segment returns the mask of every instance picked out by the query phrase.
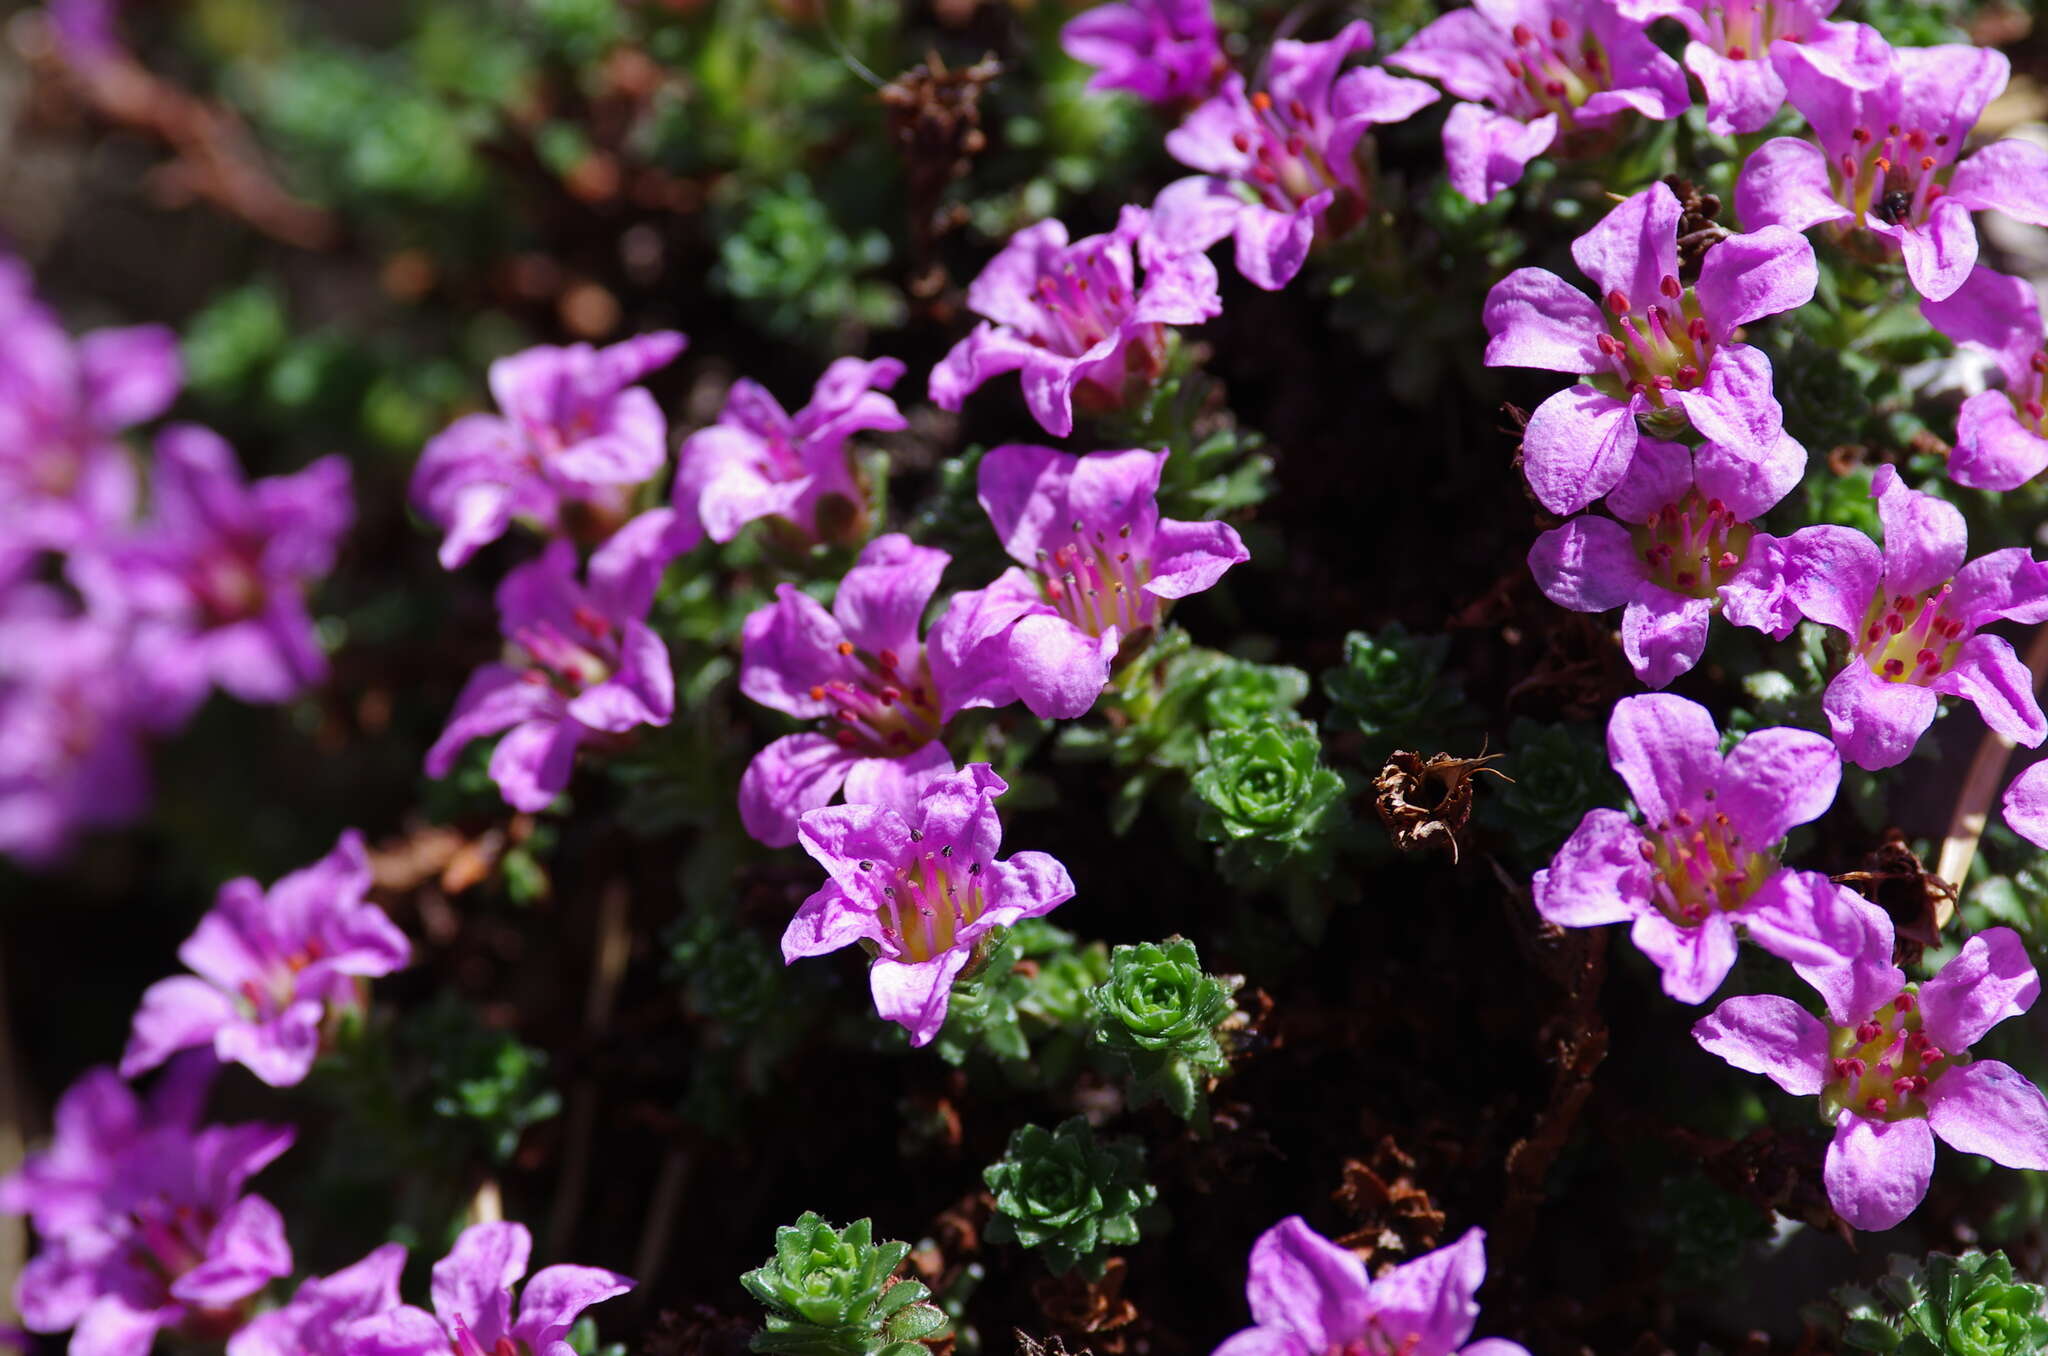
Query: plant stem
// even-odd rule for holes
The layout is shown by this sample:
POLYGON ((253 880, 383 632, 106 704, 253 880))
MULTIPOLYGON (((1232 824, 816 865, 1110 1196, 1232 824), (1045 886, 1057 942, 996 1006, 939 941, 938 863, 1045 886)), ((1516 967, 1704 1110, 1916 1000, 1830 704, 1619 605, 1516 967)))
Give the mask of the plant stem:
MULTIPOLYGON (((1936 875, 1954 887, 1959 897, 1983 833, 1992 799, 2004 782, 2004 775, 2014 744, 2011 739, 1988 728, 1980 740, 1953 811, 1937 858, 1936 875)), ((2036 632, 2022 661, 2030 673, 2040 673, 2048 662, 2048 625, 2036 632)), ((1946 927, 1955 912, 1955 898, 1938 900, 1935 907, 1936 931, 1946 927)))

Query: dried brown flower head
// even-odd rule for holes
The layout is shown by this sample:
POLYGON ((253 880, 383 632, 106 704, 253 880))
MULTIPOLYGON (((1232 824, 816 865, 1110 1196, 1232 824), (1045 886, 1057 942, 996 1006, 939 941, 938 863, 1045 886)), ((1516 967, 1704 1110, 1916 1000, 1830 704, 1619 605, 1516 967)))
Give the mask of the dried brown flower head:
POLYGON ((1474 758, 1458 758, 1442 752, 1428 758, 1411 751, 1395 751, 1375 780, 1377 811, 1397 846, 1404 851, 1447 846, 1455 863, 1459 855, 1456 833, 1470 820, 1476 774, 1486 772, 1506 780, 1513 780, 1487 764, 1503 756, 1482 754, 1474 758))

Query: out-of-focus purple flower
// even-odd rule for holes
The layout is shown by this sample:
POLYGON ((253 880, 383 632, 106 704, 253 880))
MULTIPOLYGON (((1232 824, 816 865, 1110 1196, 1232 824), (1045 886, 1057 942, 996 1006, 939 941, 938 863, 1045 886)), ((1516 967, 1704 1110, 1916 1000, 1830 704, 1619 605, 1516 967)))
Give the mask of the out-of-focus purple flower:
POLYGON ((118 34, 118 0, 45 0, 44 13, 63 58, 75 67, 88 69, 121 54, 123 50, 118 34))
POLYGON ((1614 0, 1482 0, 1471 8, 1454 10, 1434 20, 1388 59, 1390 64, 1436 80, 1461 101, 1447 116, 1443 137, 1450 182, 1464 197, 1482 204, 1518 182, 1530 160, 1557 145, 1568 156, 1606 146, 1611 126, 1625 113, 1662 121, 1679 116, 1691 103, 1684 71, 1650 41, 1643 24, 1622 16, 1614 0))
POLYGON ((2009 784, 2002 798, 2002 812, 2009 827, 2036 846, 2048 847, 2048 761, 2034 763, 2009 784))
POLYGON ((1026 568, 1008 570, 991 587, 959 594, 932 630, 932 666, 942 691, 941 718, 970 707, 996 707, 1020 700, 1039 717, 1068 718, 1085 714, 1095 703, 1124 645, 1142 645, 1176 600, 1211 588, 1229 568, 1250 558, 1236 530, 1221 521, 1184 522, 1159 517, 1157 493, 1167 453, 1138 450, 1071 455, 1040 446, 1006 445, 989 452, 979 468, 979 498, 1008 554, 1026 568))
POLYGON ((674 711, 674 675, 666 645, 644 622, 667 550, 667 511, 634 518, 592 555, 586 584, 578 581, 576 550, 565 540, 554 540, 540 557, 509 571, 496 592, 500 630, 508 643, 506 659, 477 668, 459 696, 447 725, 425 757, 428 776, 444 777, 469 741, 503 732, 488 768, 508 804, 529 814, 544 809, 568 785, 579 746, 610 743, 641 725, 665 726, 674 711))
POLYGON ((1499 1338, 1467 1342, 1480 1310, 1475 1297, 1485 1277, 1484 1231, 1471 1228, 1454 1243, 1392 1268, 1371 1281, 1356 1254, 1316 1234, 1300 1216, 1290 1216, 1263 1233, 1252 1247, 1245 1291, 1255 1323, 1220 1344, 1214 1356, 1322 1356, 1335 1352, 1388 1353, 1413 1356, 1528 1356, 1520 1345, 1499 1338))
POLYGON ((1775 43, 1816 44, 1854 42, 1852 25, 1826 22, 1840 0, 1619 0, 1624 18, 1646 25, 1660 18, 1672 18, 1684 27, 1689 38, 1683 60, 1705 91, 1708 128, 1719 136, 1732 136, 1759 131, 1786 104, 1786 86, 1770 59, 1775 43))
POLYGON ((439 558, 446 569, 461 566, 481 547, 501 536, 514 518, 529 520, 544 532, 557 531, 564 502, 586 503, 614 516, 625 511, 627 490, 656 476, 667 462, 667 421, 650 393, 632 383, 673 360, 688 342, 679 332, 654 332, 599 349, 585 344, 535 347, 491 363, 488 383, 501 413, 464 415, 426 445, 412 479, 411 501, 445 531, 439 558))
POLYGON ((24 274, 0 299, 0 463, 0 536, 55 550, 70 550, 125 527, 135 511, 136 477, 133 463, 118 437, 121 431, 159 416, 174 400, 184 379, 174 334, 156 325, 94 331, 73 341, 53 314, 26 294, 24 274))
POLYGON ((2016 138, 2001 139, 1958 161, 1983 109, 2006 87, 2010 64, 2001 52, 1964 44, 1894 49, 1876 30, 1858 24, 1848 39, 1816 44, 1779 43, 1771 58, 1793 104, 1813 128, 1815 141, 1776 137, 1746 159, 1736 186, 1736 207, 1745 226, 1776 224, 1802 231, 1821 225, 1845 240, 1860 228, 1898 247, 1913 285, 1925 298, 1948 298, 1972 272, 1979 248, 1971 211, 1991 208, 2033 225, 2048 225, 2048 150, 2016 138))
POLYGON ((943 678, 937 678, 919 634, 919 622, 951 557, 943 551, 915 546, 903 534, 888 534, 870 543, 842 580, 830 611, 789 584, 778 586, 776 601, 755 611, 744 623, 740 690, 758 703, 799 718, 821 720, 824 729, 780 737, 757 754, 742 777, 738 805, 746 832, 770 847, 796 843, 800 815, 829 804, 844 786, 848 804, 881 804, 907 812, 925 785, 954 767, 939 737, 946 719, 962 707, 943 678))
POLYGON ((1339 72, 1347 57, 1373 46, 1372 27, 1360 19, 1326 42, 1276 41, 1268 60, 1266 88, 1247 94, 1243 77, 1233 74, 1165 140, 1170 154, 1201 173, 1175 182, 1160 193, 1153 208, 1152 235, 1171 249, 1200 251, 1232 235, 1239 272, 1262 289, 1278 290, 1297 274, 1315 240, 1340 237, 1364 218, 1370 202, 1361 140, 1372 125, 1401 122, 1440 97, 1431 86, 1367 66, 1339 72))
POLYGON ((276 882, 267 892, 252 878, 236 878, 222 887, 212 908, 178 952, 193 974, 160 980, 144 994, 119 1071, 130 1078, 184 1049, 208 1045, 223 1062, 241 1063, 272 1087, 296 1085, 309 1072, 321 1046, 321 1024, 331 1011, 360 1008, 363 997, 358 980, 389 974, 410 962, 410 943, 381 910, 365 898, 373 880, 361 835, 351 828, 325 858, 276 882))
POLYGON ((122 824, 140 815, 147 805, 149 780, 142 735, 168 715, 149 706, 123 629, 95 616, 81 616, 53 590, 27 583, 0 594, 0 852, 34 868, 52 865, 68 853, 79 831, 122 824))
POLYGON ((402 1244, 382 1244, 356 1263, 323 1277, 312 1277, 302 1282, 291 1301, 283 1307, 258 1315, 227 1340, 227 1356, 350 1356, 351 1346, 343 1334, 349 1323, 385 1314, 400 1307, 399 1281, 408 1251, 402 1244))
POLYGON ((1781 543, 1751 524, 1800 482, 1807 453, 1788 436, 1781 436, 1777 450, 1762 462, 1736 456, 1710 441, 1696 450, 1649 438, 1639 440, 1630 468, 1606 497, 1606 507, 1620 522, 1585 514, 1539 536, 1527 560, 1540 588, 1554 604, 1585 613, 1625 607, 1621 630, 1624 651, 1642 682, 1658 688, 1695 666, 1703 651, 1712 614, 1783 640, 1795 627, 1800 615, 1786 595, 1781 543))
POLYGON ((1107 411, 1124 405, 1134 384, 1142 388, 1158 374, 1165 356, 1165 326, 1199 324, 1221 312, 1216 269, 1199 251, 1171 251, 1152 242, 1144 209, 1126 206, 1114 231, 1069 242, 1065 225, 1050 219, 1017 232, 967 289, 968 308, 986 318, 931 371, 929 397, 944 410, 957 411, 970 393, 994 376, 1018 370, 1027 407, 1047 432, 1062 438, 1072 431, 1074 406, 1107 411), (1134 246, 1142 257, 1144 281, 1138 282, 1134 246))
POLYGON ((988 765, 978 763, 929 781, 911 807, 855 803, 809 811, 800 820, 799 840, 832 879, 803 903, 782 938, 785 963, 835 950, 858 941, 871 947, 870 985, 878 1013, 910 1030, 913 1046, 928 1044, 944 1023, 952 983, 988 930, 1047 913, 1075 894, 1067 869, 1045 852, 1025 851, 997 861, 1002 828, 993 802, 1008 786, 988 765))
POLYGON ((565 1336, 583 1310, 634 1288, 632 1280, 609 1271, 588 1266, 559 1265, 543 1268, 526 1281, 514 1319, 512 1289, 528 1271, 532 1237, 524 1226, 506 1221, 472 1225, 459 1237, 450 1252, 433 1266, 431 1285, 433 1313, 405 1305, 344 1325, 338 1349, 348 1356, 490 1356, 574 1356, 565 1336))
POLYGON ((1997 550, 1968 563, 1966 522, 1956 506, 1907 488, 1893 466, 1879 466, 1871 484, 1885 532, 1883 550, 1857 529, 1825 524, 1802 529, 1783 541, 1788 594, 1805 617, 1847 633, 1851 651, 1848 663, 1830 682, 1822 701, 1833 736, 1844 757, 1866 769, 1882 769, 1903 761, 1934 718, 1941 695, 1960 696, 1974 703, 1987 726, 2032 748, 2048 739, 2048 723, 2033 693, 2033 678, 2007 640, 1978 629, 1998 620, 2048 621, 2048 571, 2022 547, 1997 550))
POLYGON ((1722 757, 1716 725, 1704 706, 1661 692, 1624 698, 1615 707, 1608 726, 1609 758, 1644 815, 1640 826, 1616 809, 1592 809, 1532 885, 1536 909, 1550 922, 1570 928, 1629 922, 1632 942, 1663 970, 1663 989, 1679 1002, 1701 1003, 1720 985, 1735 961, 1739 933, 1794 964, 1844 963, 1843 937, 1858 938, 1857 897, 1822 874, 1782 868, 1778 855, 1789 829, 1817 818, 1832 804, 1840 779, 1840 756, 1825 737, 1800 729, 1772 728, 1754 731, 1722 757))
POLYGON ((2018 1071, 1996 1060, 1971 1058, 1967 1049, 1999 1022, 2028 1010, 2040 992, 2039 979, 2019 936, 2007 927, 1992 927, 1969 939, 1932 980, 1915 985, 1892 963, 1893 927, 1881 909, 1868 905, 1861 914, 1862 942, 1850 963, 1797 969, 1825 1000, 1826 1022, 1785 996, 1759 995, 1730 998, 1692 1028, 1700 1045, 1738 1069, 1764 1075, 1793 1096, 1819 1096, 1822 1115, 1835 1127, 1822 1174, 1833 1209, 1854 1228, 1873 1231, 1890 1228, 1909 1216, 1925 1195, 1933 1167, 1935 1138, 2011 1168, 2048 1169, 2048 1098, 2018 1071))
POLYGON ((1573 258, 1602 294, 1599 303, 1546 269, 1518 268, 1491 289, 1485 304, 1486 364, 1583 374, 1580 383, 1548 398, 1533 414, 1524 433, 1524 472, 1538 500, 1555 513, 1574 513, 1618 484, 1636 453, 1639 420, 1662 436, 1674 436, 1688 425, 1735 457, 1766 464, 1783 452, 1783 421, 1766 355, 1735 340, 1741 325, 1798 307, 1812 298, 1818 276, 1811 245, 1793 231, 1779 226, 1725 239, 1708 250, 1692 288, 1680 283, 1676 236, 1682 209, 1670 188, 1658 182, 1621 203, 1572 246, 1573 258))
POLYGON ((1202 98, 1210 92, 1229 65, 1220 43, 1209 0, 1116 0, 1093 6, 1067 22, 1061 33, 1061 46, 1070 58, 1097 69, 1087 87, 1096 90, 1126 90, 1152 103, 1167 104, 1202 98))
POLYGON ((1935 328, 1959 344, 1991 357, 2006 381, 2002 390, 1981 391, 1967 398, 1958 414, 1956 443, 1948 462, 1949 476, 1960 485, 1999 492, 2016 488, 2048 468, 2048 409, 2044 409, 2043 382, 2048 369, 2048 351, 2044 351, 2042 316, 2035 288, 2022 278, 2006 276, 1979 264, 1957 290, 1941 301, 1922 300, 1921 312, 1935 328))
POLYGON ((196 1335, 215 1334, 236 1322, 249 1299, 293 1265, 281 1217, 265 1199, 241 1193, 245 1181, 291 1145, 291 1127, 248 1125, 192 1127, 188 1098, 146 1115, 111 1074, 95 1070, 67 1096, 58 1121, 58 1142, 0 1185, 0 1207, 34 1216, 43 1245, 16 1281, 16 1305, 31 1332, 72 1331, 72 1356, 145 1356, 159 1331, 186 1327, 196 1335))
POLYGON ((678 527, 676 549, 689 549, 703 534, 720 543, 732 540, 748 522, 769 516, 787 520, 808 540, 858 541, 865 533, 868 507, 845 443, 857 431, 904 429, 907 423, 886 391, 902 376, 905 366, 891 357, 873 361, 845 358, 835 361, 816 384, 809 405, 792 416, 761 386, 743 379, 733 385, 717 422, 686 437, 681 448, 674 493, 678 527))
POLYGON ((305 604, 304 589, 331 569, 339 541, 353 519, 348 462, 341 455, 326 456, 294 474, 246 482, 230 446, 207 429, 183 424, 166 430, 156 441, 150 519, 132 535, 73 555, 69 572, 95 610, 132 624, 135 657, 149 686, 170 712, 189 713, 214 685, 245 702, 283 702, 325 679, 327 667, 305 604))

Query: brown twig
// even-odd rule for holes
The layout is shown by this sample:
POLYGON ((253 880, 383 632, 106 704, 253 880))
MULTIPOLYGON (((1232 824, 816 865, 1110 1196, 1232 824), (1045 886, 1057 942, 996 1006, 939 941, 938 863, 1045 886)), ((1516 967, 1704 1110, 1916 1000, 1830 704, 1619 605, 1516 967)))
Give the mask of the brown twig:
POLYGON ((677 1145, 665 1156, 652 1191, 632 1274, 641 1280, 638 1303, 643 1307, 660 1292, 653 1282, 659 1273, 672 1240, 681 1202, 693 1165, 693 1158, 687 1148, 677 1145))
MULTIPOLYGON (((2005 781, 2003 775, 2015 743, 2009 738, 1988 727, 1980 740, 1956 802, 1937 859, 1936 874, 1960 893, 1977 851, 1993 799, 2005 781)), ((2048 665, 2048 625, 2036 631, 2023 660, 2029 673, 2039 675, 2048 665)), ((1955 897, 1935 903, 1935 927, 1945 928, 1955 912, 1955 897)))
MULTIPOLYGON (((590 986, 584 1016, 585 1038, 594 1044, 607 1032, 630 951, 629 892, 623 879, 607 883, 600 895, 590 986)), ((599 1101, 599 1089, 595 1078, 584 1077, 573 1092, 565 1130, 563 1168, 548 1231, 548 1255, 560 1255, 565 1252, 587 1193, 591 1152, 599 1101)))

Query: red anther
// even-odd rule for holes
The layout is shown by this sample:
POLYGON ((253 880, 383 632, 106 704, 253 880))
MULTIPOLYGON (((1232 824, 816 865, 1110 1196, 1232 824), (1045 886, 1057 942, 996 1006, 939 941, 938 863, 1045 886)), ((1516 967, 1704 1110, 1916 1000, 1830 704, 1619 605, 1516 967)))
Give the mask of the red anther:
POLYGON ((1278 176, 1268 165, 1259 164, 1252 167, 1250 175, 1261 183, 1269 185, 1276 183, 1278 176))
POLYGON ((834 717, 843 724, 850 725, 858 723, 859 718, 851 709, 841 708, 834 713, 834 717))
POLYGON ((1702 373, 1697 366, 1689 363, 1683 363, 1676 369, 1675 376, 1677 384, 1681 387, 1688 388, 1695 386, 1700 382, 1702 373))
POLYGON ((1680 809, 1674 817, 1674 821, 1681 828, 1689 828, 1696 822, 1688 810, 1680 809))
POLYGON ((1719 570, 1731 570, 1740 564, 1740 559, 1734 552, 1724 552, 1715 563, 1719 570))
POLYGON ((1270 111, 1272 106, 1272 100, 1270 94, 1264 91, 1257 91, 1250 96, 1250 101, 1257 112, 1264 114, 1270 111))
POLYGON ((821 685, 812 685, 809 690, 809 694, 812 700, 817 701, 821 701, 825 699, 825 688, 821 685))
POLYGON ((1858 1026, 1855 1033, 1859 1044, 1868 1044, 1876 1040, 1883 1032, 1883 1027, 1873 1019, 1862 1023, 1858 1026))
POLYGON ((1895 677, 1902 676, 1905 671, 1905 665, 1903 661, 1898 659, 1887 659, 1883 665, 1884 674, 1888 677, 1895 677))
POLYGON ((1603 65, 1602 55, 1597 46, 1589 42, 1581 54, 1582 62, 1590 73, 1597 75, 1601 72, 1603 65))
POLYGON ((1926 203, 1931 206, 1934 201, 1944 196, 1947 190, 1940 183, 1929 183, 1926 188, 1926 203))
POLYGON ((1602 354, 1611 357, 1621 354, 1624 350, 1624 345, 1611 335, 1603 332, 1597 336, 1596 342, 1602 354))
POLYGON ((2023 409, 2029 416, 2038 422, 2048 415, 2048 410, 2044 410, 2043 404, 2039 400, 2030 399, 2024 403, 2023 409))
POLYGON ((1305 148, 1305 140, 1300 134, 1290 134, 1287 138, 1285 144, 1289 154, 1298 157, 1302 154, 1305 148))
POLYGON ((1503 62, 1504 67, 1511 78, 1518 81, 1523 80, 1525 72, 1524 68, 1520 62, 1512 58, 1505 58, 1503 62))
POLYGON ((1654 861, 1656 855, 1654 847, 1648 841, 1639 843, 1639 854, 1645 862, 1654 861))
POLYGON ((1923 1049, 1920 1056, 1923 1066, 1931 1065, 1946 1059, 1945 1053, 1940 1049, 1930 1044, 1923 1049))
POLYGON ((1922 649, 1916 653, 1916 659, 1919 664, 1929 668, 1938 669, 1941 665, 1940 659, 1932 650, 1922 649))
POLYGON ((1726 55, 1729 59, 1738 61, 1747 59, 1748 54, 1746 48, 1739 45, 1732 45, 1726 49, 1726 55))
POLYGON ((1902 633, 1905 623, 1901 615, 1897 613, 1888 613, 1885 618, 1884 624, 1889 633, 1895 636, 1902 633))
POLYGON ((1514 42, 1518 45, 1524 46, 1532 44, 1535 40, 1535 34, 1526 24, 1518 23, 1512 27, 1511 35, 1514 42))
POLYGON ((526 669, 521 674, 522 681, 536 685, 545 685, 548 680, 545 673, 537 669, 526 669))
POLYGON ((2030 366, 2034 372, 2048 374, 2048 352, 2037 350, 2030 359, 2030 366))
POLYGON ((1871 1098, 1868 1104, 1870 1112, 1882 1116, 1889 1110, 1889 1101, 1883 1097, 1871 1098))
POLYGON ((877 660, 881 668, 885 670, 893 670, 898 666, 899 658, 892 650, 884 649, 877 653, 877 660))
POLYGON ((1698 578, 1692 571, 1684 570, 1675 573, 1674 580, 1681 588, 1689 588, 1696 584, 1698 578))
POLYGON ((1553 17, 1550 22, 1549 28, 1552 38, 1561 42, 1570 37, 1570 27, 1562 17, 1553 17))
POLYGON ((1924 148, 1927 143, 1927 138, 1924 130, 1916 128, 1906 135, 1907 144, 1911 149, 1920 150, 1924 148))
POLYGON ((1859 144, 1868 144, 1873 139, 1872 134, 1867 128, 1858 127, 1852 130, 1852 139, 1859 144))
POLYGON ((882 702, 885 706, 890 705, 900 700, 903 695, 900 689, 892 685, 883 687, 879 695, 882 702))
POLYGON ((611 623, 604 617, 586 604, 579 604, 571 615, 579 626, 594 637, 602 638, 610 633, 611 623))
POLYGON ((1888 173, 1892 167, 1892 162, 1888 157, 1880 155, 1873 158, 1872 165, 1881 173, 1888 173))
POLYGON ((1561 81, 1553 79, 1545 82, 1543 91, 1552 98, 1562 98, 1566 92, 1566 87, 1561 81))
POLYGON ((1938 134, 1934 139, 1935 146, 1945 146, 1949 144, 1950 138, 1945 132, 1944 134, 1938 134))
POLYGON ((1289 113, 1294 120, 1305 123, 1313 123, 1313 118, 1311 112, 1299 98, 1289 100, 1289 113))
POLYGON ((1709 329, 1703 318, 1695 318, 1689 322, 1687 331, 1690 338, 1696 343, 1705 344, 1709 338, 1709 329))
POLYGON ((1845 178, 1854 179, 1857 174, 1857 166, 1855 158, 1849 152, 1843 152, 1838 161, 1839 167, 1845 178))
POLYGON ((1901 133, 1901 126, 1895 122, 1888 125, 1887 131, 1889 136, 1894 137, 1898 137, 1901 133))
POLYGON ((837 652, 843 657, 852 655, 855 650, 855 646, 849 641, 843 640, 836 645, 837 652))
POLYGON ((1917 1005, 1917 1000, 1913 993, 1903 990, 1894 1000, 1895 1011, 1902 1014, 1914 1011, 1917 1005))
POLYGON ((1937 162, 1934 156, 1929 155, 1921 157, 1920 166, 1923 172, 1931 170, 1934 168, 1937 162))
POLYGON ((1660 290, 1665 297, 1676 300, 1683 296, 1683 288, 1678 278, 1672 275, 1664 275, 1659 284, 1660 290))
POLYGON ((1866 643, 1876 644, 1881 638, 1883 633, 1880 625, 1872 624, 1867 630, 1865 635, 1866 643))
POLYGON ((1089 280, 1084 277, 1075 279, 1075 286, 1078 291, 1085 294, 1089 289, 1089 280))
POLYGON ((1233 134, 1232 141, 1236 150, 1241 153, 1247 153, 1250 148, 1250 137, 1245 133, 1241 131, 1233 134))
POLYGON ((1894 1080, 1892 1085, 1894 1093, 1903 1099, 1910 1096, 1916 1091, 1915 1080, 1912 1076, 1903 1076, 1894 1080))
POLYGON ((1630 382, 1627 387, 1628 392, 1632 394, 1647 395, 1649 388, 1642 382, 1638 380, 1630 382))

